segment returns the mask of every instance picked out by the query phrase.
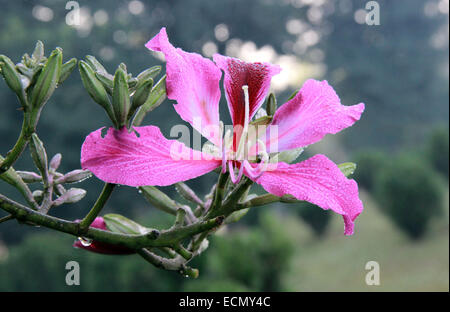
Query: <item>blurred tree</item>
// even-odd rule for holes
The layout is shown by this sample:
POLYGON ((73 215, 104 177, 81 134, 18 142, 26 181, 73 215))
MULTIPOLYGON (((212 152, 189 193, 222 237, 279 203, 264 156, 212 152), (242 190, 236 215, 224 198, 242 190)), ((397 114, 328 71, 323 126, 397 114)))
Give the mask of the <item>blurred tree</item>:
POLYGON ((448 179, 449 177, 449 127, 440 127, 433 130, 431 134, 427 143, 426 157, 430 162, 434 169, 439 172, 448 179))
POLYGON ((381 210, 387 214, 396 225, 412 239, 419 239, 424 235, 432 218, 442 213, 443 187, 435 171, 427 166, 427 161, 408 155, 404 155, 398 157, 385 167, 377 178, 375 189, 376 198, 380 204, 381 210))
POLYGON ((357 168, 353 176, 353 178, 357 181, 358 185, 365 188, 372 193, 377 174, 378 174, 385 163, 387 155, 380 151, 373 149, 369 149, 371 150, 362 151, 356 154, 353 161, 357 164, 357 168))
POLYGON ((322 237, 325 233, 331 220, 331 216, 330 213, 313 204, 309 203, 302 203, 297 205, 298 206, 294 208, 297 210, 298 214, 303 220, 305 222, 310 226, 313 231, 318 237, 322 237))

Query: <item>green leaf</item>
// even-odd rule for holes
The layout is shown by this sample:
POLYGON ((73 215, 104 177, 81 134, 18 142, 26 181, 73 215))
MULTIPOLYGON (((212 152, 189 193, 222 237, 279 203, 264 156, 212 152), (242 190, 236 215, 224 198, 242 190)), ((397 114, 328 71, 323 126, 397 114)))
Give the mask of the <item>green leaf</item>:
POLYGON ((346 162, 346 163, 339 164, 338 166, 342 173, 347 177, 351 175, 355 172, 357 165, 354 163, 350 162, 346 162))
POLYGON ((150 95, 144 104, 140 107, 133 120, 133 126, 139 126, 146 114, 154 109, 160 105, 166 98, 166 75, 164 75, 153 88, 150 95))
POLYGON ((31 106, 34 108, 41 108, 48 100, 53 93, 57 86, 59 79, 61 71, 62 63, 62 51, 60 48, 56 48, 51 54, 46 63, 44 67, 40 73, 31 95, 31 106))
POLYGON ((110 231, 119 233, 128 234, 135 234, 137 235, 142 234, 146 234, 152 230, 143 226, 121 215, 117 214, 107 214, 103 216, 103 218, 107 227, 110 231))

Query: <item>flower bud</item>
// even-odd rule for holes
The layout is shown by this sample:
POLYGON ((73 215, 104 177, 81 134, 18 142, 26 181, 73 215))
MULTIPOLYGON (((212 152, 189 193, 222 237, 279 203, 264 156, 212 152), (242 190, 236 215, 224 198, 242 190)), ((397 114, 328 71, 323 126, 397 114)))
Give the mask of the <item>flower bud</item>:
POLYGON ((39 63, 44 57, 44 46, 43 44, 39 39, 36 44, 35 48, 32 54, 32 59, 37 63, 39 63))
POLYGON ((87 192, 85 190, 78 188, 71 188, 68 190, 55 200, 54 201, 54 205, 57 206, 61 205, 65 203, 68 204, 77 202, 84 198, 87 192))
POLYGON ((124 64, 122 63, 116 71, 114 77, 114 83, 112 99, 112 104, 116 119, 118 123, 119 127, 124 126, 126 123, 128 115, 130 108, 130 98, 127 81, 128 80, 126 72, 124 70, 124 64))
POLYGON ((153 79, 154 78, 159 74, 161 70, 161 66, 154 66, 150 68, 149 68, 138 74, 137 79, 140 81, 138 82, 146 81, 151 78, 153 79))
POLYGON ((275 95, 272 93, 270 93, 267 99, 266 106, 266 111, 268 116, 272 116, 275 114, 277 107, 277 103, 275 95))
POLYGON ((33 133, 31 139, 30 149, 31 151, 31 155, 36 166, 44 177, 45 178, 47 177, 48 171, 47 162, 48 164, 47 155, 45 149, 42 142, 38 137, 36 133, 33 133))
POLYGON ((59 85, 68 78, 68 77, 71 73, 75 67, 77 63, 77 59, 75 58, 73 58, 71 59, 62 65, 61 70, 61 71, 58 83, 59 85))
POLYGON ((39 190, 34 190, 36 191, 33 191, 32 195, 35 201, 39 204, 41 204, 43 199, 43 191, 39 190))
POLYGON ((85 88, 88 92, 92 99, 103 107, 115 125, 116 121, 112 106, 109 99, 106 91, 102 84, 96 77, 92 68, 84 61, 79 61, 79 69, 82 81, 85 88))
POLYGON ((15 66, 11 60, 6 56, 4 55, 0 55, 0 64, 1 72, 6 82, 10 89, 14 91, 16 94, 21 95, 23 91, 22 86, 21 80, 21 76, 17 70, 16 70, 15 66))
POLYGON ((33 183, 42 181, 42 177, 39 175, 33 172, 25 171, 17 171, 17 173, 25 183, 33 183))
POLYGON ((153 186, 143 186, 139 188, 139 189, 147 200, 154 206, 159 209, 171 213, 176 212, 179 207, 178 206, 175 202, 164 193, 155 187, 153 186))
POLYGON ((346 163, 339 164, 338 167, 345 176, 347 177, 353 174, 356 169, 357 165, 354 163, 350 162, 346 162, 346 163))
POLYGON ((40 73, 31 95, 31 104, 33 108, 41 108, 48 100, 53 93, 57 86, 59 79, 61 71, 62 61, 62 51, 60 48, 56 48, 51 54, 46 63, 44 67, 40 73))
POLYGON ((100 81, 109 95, 112 95, 113 85, 113 81, 114 77, 108 73, 96 72, 95 73, 96 78, 100 81))
POLYGON ((62 156, 60 153, 56 153, 58 154, 54 155, 49 164, 50 170, 56 171, 59 167, 61 162, 62 156))
POLYGON ((140 124, 147 113, 151 111, 160 105, 166 98, 166 75, 164 75, 153 88, 149 97, 146 101, 141 107, 135 116, 133 120, 133 125, 136 126, 140 125, 140 124))
POLYGON ((74 170, 67 173, 61 178, 60 178, 54 182, 58 184, 65 183, 77 183, 82 181, 92 176, 91 172, 87 170, 77 169, 78 170, 74 170))
POLYGON ((94 56, 88 55, 86 57, 86 61, 88 64, 94 71, 102 73, 107 73, 106 69, 103 66, 94 56))
POLYGON ((106 226, 110 231, 119 233, 128 234, 144 234, 152 232, 153 230, 149 228, 143 226, 130 219, 118 214, 107 214, 103 216, 106 226))
POLYGON ((138 108, 144 104, 149 97, 151 93, 151 90, 153 86, 153 79, 150 78, 150 79, 144 82, 139 84, 134 95, 133 94, 132 103, 128 117, 130 118, 138 108))

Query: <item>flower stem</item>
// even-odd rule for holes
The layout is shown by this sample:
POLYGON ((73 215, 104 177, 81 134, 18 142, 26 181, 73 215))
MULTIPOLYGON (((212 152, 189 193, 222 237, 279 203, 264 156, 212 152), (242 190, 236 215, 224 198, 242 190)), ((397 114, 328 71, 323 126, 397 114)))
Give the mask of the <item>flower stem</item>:
POLYGON ((98 215, 106 203, 116 185, 117 184, 106 183, 105 184, 100 195, 92 208, 82 221, 80 223, 80 229, 83 231, 87 230, 92 223, 98 215))
POLYGON ((21 131, 19 136, 14 146, 6 155, 4 159, 0 164, 0 174, 6 172, 17 160, 24 150, 31 136, 32 132, 28 126, 28 121, 26 117, 23 122, 21 131))

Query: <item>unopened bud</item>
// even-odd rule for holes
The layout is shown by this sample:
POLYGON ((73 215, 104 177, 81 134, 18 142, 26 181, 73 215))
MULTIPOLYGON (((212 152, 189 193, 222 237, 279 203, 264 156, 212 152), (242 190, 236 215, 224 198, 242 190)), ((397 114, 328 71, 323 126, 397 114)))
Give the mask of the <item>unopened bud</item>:
POLYGON ((47 176, 47 162, 48 164, 47 155, 45 149, 42 142, 38 137, 36 133, 34 133, 33 132, 30 146, 31 154, 31 155, 36 166, 39 170, 41 174, 47 176))
POLYGON ((140 73, 137 77, 137 79, 140 81, 138 82, 146 81, 151 78, 155 78, 157 74, 158 75, 161 70, 161 66, 154 66, 152 67, 147 69, 140 73))
POLYGON ((44 46, 43 44, 39 39, 36 44, 35 48, 32 54, 32 59, 37 63, 41 61, 44 57, 44 46))
POLYGON ((39 175, 33 172, 25 171, 17 171, 17 173, 25 183, 33 183, 42 181, 42 177, 39 175))
POLYGON ((35 201, 39 204, 41 204, 43 199, 43 191, 39 190, 34 190, 36 191, 33 191, 32 195, 35 201))
POLYGON ((275 95, 272 93, 270 93, 267 99, 266 106, 266 111, 268 116, 272 116, 275 114, 277 107, 277 103, 275 95))
POLYGON ((77 169, 78 170, 74 170, 67 173, 61 178, 60 178, 54 182, 58 184, 65 183, 77 183, 82 181, 92 176, 91 172, 87 170, 77 169))
POLYGON ((150 79, 146 81, 141 84, 139 84, 134 95, 133 96, 131 108, 128 117, 130 118, 138 108, 144 104, 150 96, 152 87, 153 87, 153 79, 150 78, 150 79))
POLYGON ((62 51, 60 48, 56 48, 51 54, 46 63, 44 67, 40 73, 36 83, 33 89, 31 97, 31 101, 32 107, 41 108, 48 100, 53 93, 57 86, 59 79, 61 71, 62 61, 62 51))
POLYGON ((8 57, 4 55, 0 55, 0 64, 1 72, 6 82, 10 89, 14 91, 18 95, 22 94, 23 90, 22 88, 21 77, 19 73, 16 69, 14 64, 13 63, 8 57))
POLYGON ((50 170, 56 171, 59 167, 61 162, 62 156, 60 153, 56 153, 58 154, 54 155, 49 164, 50 170))
POLYGON ((123 66, 119 66, 115 73, 114 79, 114 83, 112 99, 112 104, 116 119, 118 123, 119 127, 125 125, 127 120, 129 109, 130 111, 130 98, 127 81, 127 77, 126 73, 123 68, 124 64, 122 62, 123 66))
POLYGON ((72 188, 68 190, 55 200, 54 201, 54 205, 57 206, 61 205, 65 203, 75 203, 79 201, 86 196, 86 191, 82 189, 78 188, 72 188))
POLYGON ((77 59, 75 58, 73 58, 66 62, 67 63, 62 64, 61 71, 58 83, 59 84, 66 80, 71 73, 75 67, 77 63, 77 59))

